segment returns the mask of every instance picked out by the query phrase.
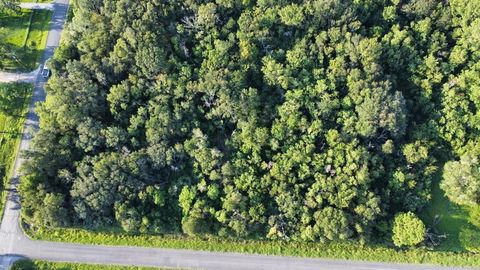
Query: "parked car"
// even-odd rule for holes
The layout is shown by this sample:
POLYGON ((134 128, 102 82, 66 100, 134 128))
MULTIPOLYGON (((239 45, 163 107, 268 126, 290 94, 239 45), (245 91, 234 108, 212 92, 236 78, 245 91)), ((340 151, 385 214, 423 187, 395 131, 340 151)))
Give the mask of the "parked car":
POLYGON ((44 65, 42 72, 42 76, 45 78, 49 78, 51 74, 51 72, 49 68, 48 67, 49 60, 47 60, 44 65))

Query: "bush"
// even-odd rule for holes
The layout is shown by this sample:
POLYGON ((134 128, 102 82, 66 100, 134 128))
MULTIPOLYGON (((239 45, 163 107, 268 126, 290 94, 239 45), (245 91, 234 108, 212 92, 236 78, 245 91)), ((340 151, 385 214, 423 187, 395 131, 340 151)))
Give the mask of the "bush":
POLYGON ((198 218, 190 217, 183 220, 182 225, 182 229, 184 233, 190 236, 192 236, 201 235, 209 232, 208 228, 208 224, 203 220, 198 218))
POLYGON ((480 253, 480 230, 472 226, 468 226, 461 231, 459 235, 459 238, 462 245, 465 249, 471 252, 478 253, 480 253))
POLYGON ((397 247, 410 246, 414 246, 419 244, 424 241, 425 237, 426 229, 424 224, 414 213, 409 212, 407 213, 401 213, 396 216, 394 221, 393 230, 393 234, 392 239, 394 243, 397 247))
POLYGON ((29 260, 23 259, 25 260, 20 260, 14 263, 10 269, 11 270, 36 270, 38 269, 34 263, 35 262, 33 262, 29 260))

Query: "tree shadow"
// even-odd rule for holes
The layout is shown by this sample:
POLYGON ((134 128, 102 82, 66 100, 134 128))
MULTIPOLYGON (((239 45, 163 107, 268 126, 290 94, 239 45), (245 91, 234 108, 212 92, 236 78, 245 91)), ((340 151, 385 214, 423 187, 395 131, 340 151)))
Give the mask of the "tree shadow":
MULTIPOLYGON (((8 264, 6 266, 11 266, 19 263, 20 262, 24 261, 28 262, 29 260, 28 258, 22 255, 14 254, 0 254, 0 263, 8 264)), ((30 265, 28 263, 24 264, 20 263, 21 268, 17 268, 13 267, 8 269, 26 270, 30 270, 39 269, 37 268, 31 268, 27 267, 30 265)), ((4 266, 6 265, 0 265, 0 266, 4 266)))

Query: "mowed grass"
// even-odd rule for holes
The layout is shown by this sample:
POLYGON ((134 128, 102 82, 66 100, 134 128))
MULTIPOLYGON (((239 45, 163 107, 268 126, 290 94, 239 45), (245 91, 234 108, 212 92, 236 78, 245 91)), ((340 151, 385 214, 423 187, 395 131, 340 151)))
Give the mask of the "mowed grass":
POLYGON ((11 269, 14 270, 94 270, 92 269, 101 270, 167 270, 167 268, 160 268, 142 267, 128 266, 106 265, 85 264, 69 263, 59 263, 55 262, 39 261, 21 260, 17 261, 11 269))
POLYGON ((427 225, 435 229, 435 233, 441 235, 445 235, 446 238, 442 239, 437 249, 446 251, 463 252, 468 251, 471 246, 476 244, 480 248, 480 243, 471 243, 472 239, 465 239, 462 235, 464 232, 469 230, 475 233, 480 239, 480 207, 466 206, 460 206, 453 203, 445 196, 444 192, 440 189, 439 184, 441 180, 441 172, 437 176, 437 180, 433 187, 432 196, 432 201, 422 217, 426 221, 427 225))
POLYGON ((33 86, 25 83, 9 84, 0 83, 0 180, 0 191, 1 195, 0 208, 0 219, 2 215, 7 192, 5 191, 13 172, 13 167, 20 141, 26 114, 33 86))
POLYGON ((7 53, 1 58, 0 65, 0 69, 11 71, 29 71, 34 70, 37 66, 46 44, 51 16, 52 12, 48 10, 32 10, 22 9, 18 11, 8 11, 0 14, 0 37, 8 44, 7 53), (31 25, 30 23, 31 16, 31 25))

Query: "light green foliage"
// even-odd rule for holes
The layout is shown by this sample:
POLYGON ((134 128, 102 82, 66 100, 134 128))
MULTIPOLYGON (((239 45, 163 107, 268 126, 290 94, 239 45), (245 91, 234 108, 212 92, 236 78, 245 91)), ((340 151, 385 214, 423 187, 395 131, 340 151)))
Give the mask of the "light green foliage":
POLYGON ((454 202, 461 205, 471 205, 475 206, 480 204, 480 165, 478 157, 469 155, 461 156, 460 161, 450 161, 445 164, 443 172, 443 179, 440 187, 445 191, 447 197, 454 202))
POLYGON ((285 24, 289 26, 299 26, 304 20, 305 19, 303 13, 302 6, 300 6, 296 4, 291 4, 282 8, 279 12, 280 17, 282 22, 285 24))
POLYGON ((414 246, 419 244, 424 241, 425 237, 426 229, 424 223, 414 214, 410 212, 406 213, 403 213, 396 215, 393 224, 393 234, 392 239, 395 245, 399 247, 408 246, 414 246))
POLYGON ((51 15, 51 11, 45 10, 1 10, 1 0, 0 3, 0 70, 23 71, 30 71, 35 69, 46 45, 47 37, 51 15))
POLYGON ((473 226, 468 226, 464 228, 463 228, 459 235, 459 239, 462 244, 467 251, 475 253, 480 253, 480 229, 473 226))

